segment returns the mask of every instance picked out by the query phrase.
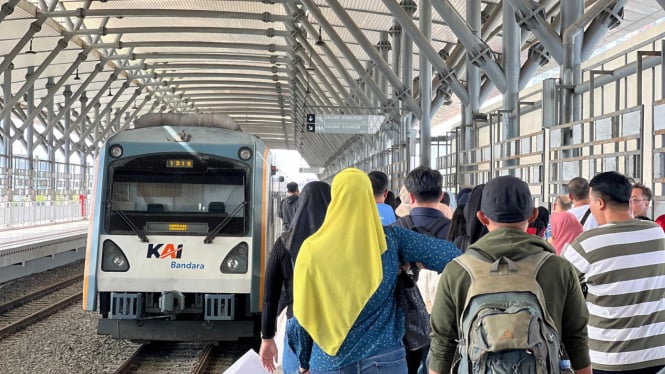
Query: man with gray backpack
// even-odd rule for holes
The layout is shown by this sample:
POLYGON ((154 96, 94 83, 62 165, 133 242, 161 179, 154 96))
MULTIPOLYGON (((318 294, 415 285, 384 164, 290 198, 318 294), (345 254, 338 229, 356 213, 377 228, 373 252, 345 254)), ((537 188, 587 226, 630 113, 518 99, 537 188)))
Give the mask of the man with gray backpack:
POLYGON ((534 220, 539 212, 534 207, 528 184, 513 176, 501 176, 487 183, 482 192, 481 206, 477 216, 490 232, 471 245, 464 254, 448 264, 442 273, 431 315, 430 374, 447 373, 555 373, 575 371, 582 374, 591 374, 587 329, 589 315, 576 272, 568 261, 555 255, 551 246, 540 238, 526 233, 529 221, 534 220))

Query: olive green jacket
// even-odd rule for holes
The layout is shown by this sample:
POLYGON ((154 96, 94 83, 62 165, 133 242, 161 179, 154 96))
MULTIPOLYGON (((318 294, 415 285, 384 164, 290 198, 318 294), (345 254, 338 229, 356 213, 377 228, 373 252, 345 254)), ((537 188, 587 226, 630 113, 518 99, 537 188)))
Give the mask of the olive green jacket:
MULTIPOLYGON (((566 259, 552 255, 542 266, 536 277, 543 290, 547 310, 555 322, 561 338, 562 343, 569 355, 573 368, 583 368, 590 365, 587 337, 587 326, 589 315, 576 272, 573 267, 566 259)), ((459 336, 460 321, 471 280, 467 272, 456 261, 451 261, 445 268, 440 279, 431 315, 431 326, 430 369, 438 373, 448 373, 451 367, 459 336)), ((554 252, 553 248, 541 238, 512 228, 501 228, 488 233, 469 247, 494 260, 504 256, 515 261, 540 251, 554 252)))

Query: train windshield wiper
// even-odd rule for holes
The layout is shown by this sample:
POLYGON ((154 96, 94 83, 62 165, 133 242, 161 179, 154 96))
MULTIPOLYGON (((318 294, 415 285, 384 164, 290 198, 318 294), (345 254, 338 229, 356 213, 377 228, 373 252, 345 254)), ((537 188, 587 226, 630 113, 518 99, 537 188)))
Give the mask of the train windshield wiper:
POLYGON ((135 225, 133 221, 128 217, 126 216, 124 212, 120 210, 116 210, 111 208, 111 212, 117 214, 130 228, 141 240, 143 242, 149 242, 148 238, 147 237, 143 231, 135 225))
POLYGON ((217 235, 230 221, 236 213, 240 211, 241 208, 248 204, 245 200, 241 203, 210 232, 208 234, 204 240, 204 243, 207 244, 212 243, 213 240, 217 235))

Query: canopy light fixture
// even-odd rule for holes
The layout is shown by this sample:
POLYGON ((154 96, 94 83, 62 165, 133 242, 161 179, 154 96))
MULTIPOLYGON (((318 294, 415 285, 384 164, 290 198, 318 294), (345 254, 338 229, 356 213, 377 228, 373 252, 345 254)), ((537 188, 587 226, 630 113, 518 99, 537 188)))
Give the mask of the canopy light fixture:
POLYGON ((79 75, 79 69, 77 68, 75 76, 73 79, 74 80, 79 80, 81 79, 79 75))
POLYGON ((322 38, 322 33, 321 26, 319 26, 319 34, 318 39, 315 43, 315 45, 320 46, 320 47, 325 45, 325 43, 322 38))
POLYGON ((28 54, 36 54, 36 53, 33 49, 33 39, 35 38, 32 38, 30 39, 29 50, 24 53, 28 54))
POLYGON ((107 96, 112 97, 113 95, 111 91, 111 89, 109 86, 109 91, 107 96))

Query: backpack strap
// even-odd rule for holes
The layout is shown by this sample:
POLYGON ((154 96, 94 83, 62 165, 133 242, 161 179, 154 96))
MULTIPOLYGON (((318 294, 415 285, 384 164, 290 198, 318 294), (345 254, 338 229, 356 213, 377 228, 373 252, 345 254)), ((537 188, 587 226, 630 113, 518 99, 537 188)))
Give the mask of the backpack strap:
POLYGON ((412 217, 409 215, 398 218, 399 226, 415 231, 417 227, 418 228, 425 232, 434 238, 437 232, 438 232, 450 222, 445 216, 437 218, 429 223, 426 227, 420 226, 416 226, 413 221, 412 217))
POLYGON ((450 219, 449 221, 445 216, 441 216, 443 217, 439 217, 431 222, 428 226, 424 228, 431 236, 436 236, 436 232, 437 233, 444 227, 450 223, 450 219))
POLYGON ((398 219, 398 223, 399 221, 401 227, 408 228, 406 229, 412 230, 416 227, 410 215, 405 215, 407 216, 399 217, 398 219))
POLYGON ((536 296, 543 310, 543 314, 548 323, 555 329, 556 325, 546 309, 546 304, 542 288, 536 281, 536 275, 546 260, 554 254, 542 251, 524 258, 518 261, 514 261, 504 256, 493 261, 487 258, 474 249, 469 248, 466 253, 453 260, 465 269, 471 278, 472 282, 468 290, 464 308, 466 310, 472 298, 477 295, 510 292, 529 292, 536 296))
POLYGON ((589 207, 587 210, 580 221, 581 225, 584 226, 591 212, 589 207))

